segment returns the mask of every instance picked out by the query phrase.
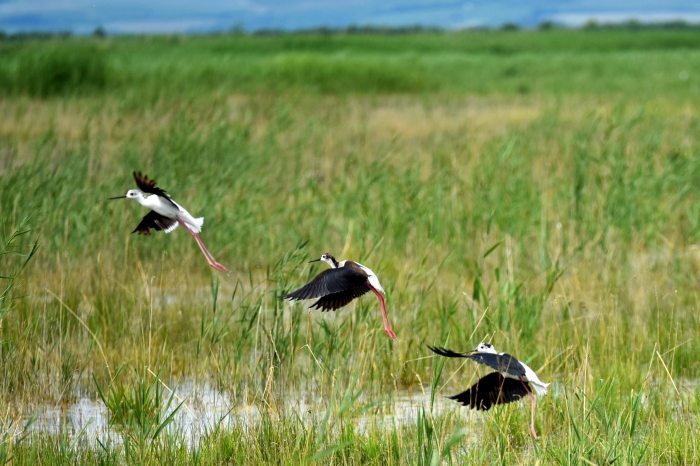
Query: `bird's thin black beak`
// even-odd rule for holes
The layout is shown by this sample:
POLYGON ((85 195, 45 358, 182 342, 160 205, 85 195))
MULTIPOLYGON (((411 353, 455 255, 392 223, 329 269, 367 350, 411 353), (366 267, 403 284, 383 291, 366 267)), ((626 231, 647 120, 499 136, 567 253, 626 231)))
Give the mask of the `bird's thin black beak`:
POLYGON ((117 196, 108 198, 108 200, 113 200, 126 198, 126 195, 121 195, 123 196, 117 196))
POLYGON ((321 260, 322 259, 317 259, 309 261, 309 263, 317 262, 321 260))

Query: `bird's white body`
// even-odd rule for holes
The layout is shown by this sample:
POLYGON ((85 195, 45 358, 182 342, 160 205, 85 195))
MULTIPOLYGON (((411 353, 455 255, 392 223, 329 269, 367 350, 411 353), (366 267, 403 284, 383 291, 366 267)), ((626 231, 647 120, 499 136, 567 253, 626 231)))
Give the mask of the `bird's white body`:
MULTIPOLYGON (((127 197, 135 200, 141 205, 152 210, 161 215, 168 218, 175 219, 184 223, 195 233, 200 233, 204 222, 204 217, 196 218, 183 207, 173 200, 165 199, 155 194, 150 194, 144 193, 139 190, 131 190, 127 193, 127 197)), ((176 222, 173 226, 165 230, 165 234, 174 231, 178 225, 176 222)))
POLYGON ((520 362, 524 369, 525 369, 527 381, 531 383, 536 393, 541 396, 547 394, 549 383, 545 383, 541 381, 533 370, 527 365, 521 361, 520 362))
MULTIPOLYGON (((521 364, 525 371, 524 381, 531 383, 538 395, 546 395, 549 384, 542 382, 534 371, 522 361, 517 361, 521 364)), ((498 353, 492 344, 480 343, 475 351, 479 352, 496 354, 503 355, 506 353, 498 353)), ((522 378, 514 376, 505 372, 501 372, 501 376, 508 378, 519 380, 523 380, 522 378)))

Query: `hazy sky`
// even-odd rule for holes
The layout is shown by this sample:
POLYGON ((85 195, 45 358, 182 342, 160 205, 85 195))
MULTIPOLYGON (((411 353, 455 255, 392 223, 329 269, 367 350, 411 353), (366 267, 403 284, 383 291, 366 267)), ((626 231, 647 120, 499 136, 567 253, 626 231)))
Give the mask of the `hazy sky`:
POLYGON ((331 1, 311 0, 200 0, 196 1, 176 0, 0 0, 0 29, 7 32, 28 31, 71 31, 75 33, 89 33, 100 25, 110 33, 145 33, 226 31, 237 25, 249 30, 265 28, 294 29, 322 26, 375 25, 391 26, 416 24, 449 28, 461 28, 484 25, 496 26, 506 22, 514 22, 526 26, 534 26, 545 20, 551 20, 568 25, 579 25, 592 18, 602 22, 617 22, 632 18, 642 21, 658 21, 683 19, 689 22, 700 23, 700 1, 660 0, 617 1, 595 0, 497 0, 465 1, 438 0, 434 1, 408 0, 335 0, 331 1))

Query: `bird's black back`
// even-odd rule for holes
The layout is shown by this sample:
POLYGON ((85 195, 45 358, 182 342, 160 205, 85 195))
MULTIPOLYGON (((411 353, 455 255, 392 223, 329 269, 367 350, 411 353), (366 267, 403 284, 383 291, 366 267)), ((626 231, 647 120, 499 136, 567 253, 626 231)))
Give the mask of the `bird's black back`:
POLYGON ((453 358, 468 358, 480 364, 486 365, 502 373, 506 373, 514 377, 525 377, 525 370, 521 363, 514 357, 506 353, 499 354, 483 352, 460 353, 446 348, 428 346, 433 352, 441 356, 453 358))
POLYGON ((524 367, 521 364, 516 358, 506 353, 498 354, 482 352, 475 352, 464 356, 480 364, 486 365, 502 373, 505 373, 514 377, 525 377, 526 375, 524 367))

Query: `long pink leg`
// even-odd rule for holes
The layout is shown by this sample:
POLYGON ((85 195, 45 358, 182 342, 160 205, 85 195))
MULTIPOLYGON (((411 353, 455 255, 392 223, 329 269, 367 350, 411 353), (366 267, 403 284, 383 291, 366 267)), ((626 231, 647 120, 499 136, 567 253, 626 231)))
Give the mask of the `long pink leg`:
POLYGON ((214 269, 223 272, 227 272, 228 270, 224 265, 216 261, 206 247, 201 239, 199 235, 192 230, 182 221, 178 221, 181 226, 189 233, 192 235, 200 249, 207 261, 209 266, 214 269))
POLYGON ((385 299, 383 295, 371 285, 369 285, 371 290, 372 290, 379 300, 381 304, 383 322, 385 331, 391 339, 396 339, 397 337, 391 327, 386 309, 385 299))
POLYGON ((198 234, 194 233, 193 236, 201 250, 204 254, 210 267, 214 268, 216 270, 224 272, 228 272, 228 269, 222 264, 215 260, 202 241, 198 234))
POLYGON ((531 390, 526 382, 523 382, 524 385, 531 398, 531 434, 534 439, 537 439, 537 435, 535 429, 535 423, 534 419, 536 402, 536 398, 534 394, 531 390))
POLYGON ((197 243, 201 251, 204 255, 210 265, 214 262, 216 262, 211 254, 205 246, 201 240, 198 234, 192 230, 183 222, 178 222, 187 232, 191 234, 197 243))

